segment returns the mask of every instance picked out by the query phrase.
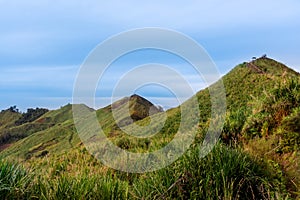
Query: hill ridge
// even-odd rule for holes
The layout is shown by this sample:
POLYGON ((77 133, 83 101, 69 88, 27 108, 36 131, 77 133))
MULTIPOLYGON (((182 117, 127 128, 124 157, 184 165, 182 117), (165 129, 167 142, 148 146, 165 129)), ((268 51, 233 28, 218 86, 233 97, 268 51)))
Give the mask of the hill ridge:
MULTIPOLYGON (((178 174, 172 177, 165 191, 177 194, 185 194, 180 191, 185 191, 198 194, 194 187, 190 187, 190 181, 196 181, 194 186, 199 187, 206 183, 208 188, 216 188, 209 183, 221 183, 228 184, 232 193, 232 187, 238 188, 236 192, 244 191, 239 184, 245 181, 247 177, 243 170, 247 169, 253 178, 253 186, 260 188, 256 193, 251 189, 249 193, 253 195, 257 193, 259 198, 268 198, 269 192, 278 192, 275 187, 285 188, 281 191, 284 196, 288 192, 295 197, 298 193, 297 185, 300 185, 299 168, 298 162, 300 158, 299 154, 300 140, 299 134, 300 120, 300 74, 281 63, 267 57, 263 57, 237 65, 221 79, 225 88, 227 109, 223 128, 220 139, 221 146, 227 145, 220 153, 219 157, 215 158, 212 150, 211 163, 200 169, 198 164, 205 163, 202 159, 195 163, 195 159, 187 159, 182 168, 178 168, 178 162, 173 166, 167 167, 165 173, 159 176, 161 181, 153 184, 160 188, 166 177, 178 170, 178 174), (262 171, 253 174, 253 169, 244 164, 239 151, 246 155, 250 163, 254 163, 262 167, 262 171), (257 180, 270 175, 277 181, 268 181, 268 190, 260 191, 262 184, 257 184, 257 180), (198 173, 206 176, 207 168, 211 169, 211 173, 204 183, 198 182, 203 180, 198 173), (230 182, 237 169, 240 173, 239 178, 240 182, 230 182), (229 166, 232 174, 223 174, 229 166), (220 174, 221 179, 216 178, 212 179, 216 174, 220 174), (235 163, 227 161, 232 158, 236 159, 235 163), (211 168, 215 165, 219 168, 211 168)), ((14 127, 11 123, 0 119, 0 137, 5 131, 14 128, 20 128, 28 134, 25 138, 9 144, 0 145, 0 156, 6 159, 17 160, 24 163, 28 166, 33 166, 45 173, 56 180, 60 180, 61 174, 70 175, 92 168, 91 174, 95 175, 97 171, 101 175, 110 178, 107 172, 130 185, 138 177, 111 170, 101 164, 88 153, 77 134, 72 117, 72 105, 68 104, 56 110, 48 112, 33 122, 14 127), (35 128, 46 124, 51 122, 52 126, 41 130, 35 128), (9 128, 5 127, 8 122, 9 128)), ((103 108, 89 111, 95 112, 102 130, 113 145, 130 152, 144 153, 156 151, 169 144, 173 139, 181 124, 181 105, 161 113, 152 113, 151 108, 155 111, 162 111, 147 99, 136 94, 123 98, 103 108), (143 131, 138 130, 137 134, 131 135, 127 133, 136 130, 139 125, 143 131), (158 122, 163 122, 161 130, 157 123, 151 124, 156 118, 158 122), (148 138, 141 137, 148 134, 152 136, 148 138)), ((211 122, 211 107, 210 90, 218 90, 219 84, 213 84, 208 88, 198 91, 196 95, 200 112, 200 119, 197 128, 197 135, 186 156, 194 152, 199 159, 198 145, 202 143, 211 122)), ((172 147, 165 152, 167 156, 172 156, 177 149, 172 147)), ((146 176, 154 174, 147 174, 140 176, 142 182, 148 180, 146 176)), ((191 101, 187 100, 183 104, 188 109, 191 101)), ((19 115, 14 113, 10 119, 17 120, 19 115)), ((186 116, 185 120, 194 120, 192 116, 186 116)), ((106 154, 108 149, 101 149, 101 154, 106 154)), ((91 128, 87 124, 82 130, 91 128)), ((222 192, 226 185, 217 192, 222 192)), ((237 193, 237 197, 245 193, 237 193)), ((2 112, 3 117, 8 113, 2 112)), ((157 157, 157 162, 161 158, 157 157)))

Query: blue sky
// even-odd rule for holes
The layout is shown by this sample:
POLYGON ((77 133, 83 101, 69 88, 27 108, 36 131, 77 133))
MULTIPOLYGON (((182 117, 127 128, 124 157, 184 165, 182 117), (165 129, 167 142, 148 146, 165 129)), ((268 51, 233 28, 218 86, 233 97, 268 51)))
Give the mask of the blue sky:
MULTIPOLYGON (((0 0, 0 110, 15 105, 24 110, 29 107, 45 107, 54 109, 72 101, 73 84, 80 66, 89 53, 101 42, 111 36, 130 29, 149 27, 158 27, 172 29, 183 33, 194 39, 205 48, 216 64, 221 74, 228 72, 235 65, 248 60, 253 56, 259 56, 265 53, 269 56, 286 64, 299 72, 300 68, 300 2, 296 0, 278 1, 280 0, 250 1, 217 0, 203 1, 106 1, 44 0, 10 1, 0 0)), ((149 58, 144 51, 144 56, 134 56, 127 58, 126 63, 131 59, 132 64, 140 64, 146 62, 154 61, 171 65, 177 70, 181 71, 190 82, 195 92, 206 85, 193 79, 194 75, 192 70, 184 70, 184 66, 174 58, 165 57, 158 53, 149 58)), ((166 89, 159 89, 155 86, 148 86, 137 91, 158 103, 168 108, 177 104, 166 89)), ((107 84, 111 87, 121 70, 117 67, 107 76, 107 84)), ((108 86, 104 92, 100 88, 96 95, 104 99, 109 97, 111 90, 108 86)), ((97 107, 105 105, 107 101, 99 100, 97 107)))

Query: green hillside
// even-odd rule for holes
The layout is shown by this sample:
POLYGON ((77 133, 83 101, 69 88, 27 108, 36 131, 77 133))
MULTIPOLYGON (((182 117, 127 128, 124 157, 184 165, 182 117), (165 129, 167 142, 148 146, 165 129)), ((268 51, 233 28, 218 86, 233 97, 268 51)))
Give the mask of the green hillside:
POLYGON ((11 127, 1 132, 2 136, 5 134, 9 136, 6 143, 12 143, 11 147, 2 151, 2 155, 9 157, 16 158, 20 160, 29 159, 33 156, 36 157, 43 156, 49 153, 49 151, 59 153, 69 149, 72 145, 72 138, 75 132, 73 124, 72 115, 72 105, 69 104, 63 107, 58 110, 51 111, 46 113, 35 120, 34 121, 11 127), (11 139, 10 138, 15 138, 15 140, 11 139))
POLYGON ((44 114, 48 112, 48 109, 44 109, 40 108, 33 109, 31 108, 26 111, 28 112, 20 113, 16 107, 17 106, 13 106, 8 109, 1 112, 1 114, 3 118, 1 123, 2 125, 0 129, 0 144, 2 147, 2 149, 8 145, 9 145, 14 142, 24 138, 35 132, 48 128, 50 126, 39 123, 35 123, 34 121, 44 114))
MULTIPOLYGON (((0 155, 6 160, 13 162, 19 161, 28 169, 35 169, 37 179, 29 187, 20 188, 25 191, 21 194, 15 192, 14 187, 8 191, 0 189, 0 193, 6 198, 12 196, 18 198, 26 198, 34 196, 42 196, 47 199, 73 198, 77 199, 88 198, 92 199, 97 196, 102 198, 131 199, 208 199, 275 199, 300 198, 300 157, 299 153, 300 139, 300 78, 299 74, 281 63, 266 57, 262 57, 249 62, 242 63, 234 68, 222 78, 226 93, 226 99, 227 109, 225 122, 220 140, 213 151, 203 159, 199 158, 197 145, 201 143, 211 121, 211 100, 208 88, 200 91, 196 94, 200 112, 197 134, 194 143, 185 155, 167 168, 154 172, 142 174, 130 174, 117 171, 108 168, 97 161, 86 151, 75 130, 72 113, 72 105, 68 105, 56 110, 47 112, 33 121, 18 125, 13 123, 21 118, 20 113, 7 110, 0 113, 0 136, 5 134, 14 139, 3 140, 0 155), (22 137, 13 137, 21 133, 22 137)), ((136 95, 122 99, 104 108, 94 111, 103 130, 111 141, 123 149, 134 152, 145 152, 157 150, 169 143, 180 126, 181 114, 180 106, 163 112, 146 99, 136 95), (154 136, 150 138, 138 138, 128 135, 122 131, 134 132, 138 135, 154 134, 166 118, 162 129, 154 136), (143 128, 137 130, 137 125, 143 128)), ((182 106, 191 109, 191 100, 187 100, 182 106)), ((218 90, 219 84, 210 85, 210 90, 218 90)), ((186 121, 194 121, 191 115, 186 121)), ((4 162, 1 166, 11 166, 4 162)))
MULTIPOLYGON (((4 150, 0 153, 5 157, 12 158, 16 158, 19 160, 26 160, 42 157, 48 154, 59 154, 68 151, 81 142, 76 132, 73 120, 72 105, 70 104, 59 109, 48 112, 32 122, 25 123, 20 125, 14 125, 5 129, 0 132, 1 136, 6 136, 8 140, 3 140, 3 145, 10 144, 10 148, 4 150)), ((133 121, 137 121, 137 118, 142 119, 149 116, 150 108, 153 109, 152 114, 162 112, 156 108, 152 108, 153 104, 147 100, 137 95, 133 95, 133 96, 125 98, 116 102, 110 106, 95 111, 97 115, 100 124, 106 132, 108 136, 113 136, 115 132, 122 133, 121 129, 118 128, 117 121, 115 121, 111 112, 112 108, 116 108, 116 112, 122 122, 126 121, 130 122, 125 112, 127 106, 129 106, 130 112, 130 116, 135 116, 133 121)), ((95 110, 88 108, 92 113, 95 110)))
POLYGON ((21 117, 21 114, 16 110, 14 110, 16 109, 12 107, 6 110, 1 111, 0 114, 0 129, 9 128, 7 127, 14 126, 15 122, 21 117))

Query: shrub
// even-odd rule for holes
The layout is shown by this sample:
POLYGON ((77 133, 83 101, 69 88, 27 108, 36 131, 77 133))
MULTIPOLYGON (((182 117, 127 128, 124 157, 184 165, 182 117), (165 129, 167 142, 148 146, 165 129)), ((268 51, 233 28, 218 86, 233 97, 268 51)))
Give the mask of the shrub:
POLYGON ((243 128, 243 131, 249 138, 257 136, 262 137, 267 137, 269 133, 272 134, 281 123, 284 117, 288 116, 292 111, 295 108, 300 106, 300 82, 296 80, 292 79, 286 83, 280 84, 274 89, 269 92, 266 91, 264 97, 261 101, 255 101, 254 103, 253 114, 249 116, 243 128))
POLYGON ((31 122, 37 119, 44 114, 50 110, 41 108, 32 109, 34 108, 30 108, 26 110, 28 111, 27 112, 22 114, 22 117, 15 122, 16 125, 20 125, 28 122, 31 122))
POLYGON ((294 109, 293 113, 290 115, 284 118, 281 125, 277 130, 277 135, 279 135, 281 139, 280 142, 281 150, 285 152, 300 150, 300 107, 297 107, 299 108, 294 109))

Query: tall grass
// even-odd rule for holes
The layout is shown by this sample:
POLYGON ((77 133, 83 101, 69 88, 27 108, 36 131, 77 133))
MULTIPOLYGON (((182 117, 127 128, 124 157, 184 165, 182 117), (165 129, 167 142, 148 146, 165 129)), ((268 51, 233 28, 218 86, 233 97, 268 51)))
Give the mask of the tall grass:
POLYGON ((48 181, 45 179, 39 179, 37 185, 36 183, 32 189, 31 199, 35 197, 39 199, 55 200, 64 199, 128 199, 128 185, 126 182, 115 179, 110 176, 104 176, 100 177, 100 175, 91 176, 73 177, 69 177, 64 175, 64 176, 48 181))
POLYGON ((28 191, 32 178, 25 169, 20 166, 20 165, 7 162, 0 159, 0 199, 20 199, 26 195, 28 191))
POLYGON ((201 160, 199 157, 199 150, 195 149, 190 152, 172 166, 166 168, 153 173, 149 173, 141 177, 138 181, 133 184, 133 188, 137 197, 148 199, 224 199, 274 199, 283 198, 287 195, 283 185, 277 185, 276 179, 266 165, 258 163, 247 155, 238 150, 229 148, 219 143, 211 153, 201 160))
POLYGON ((48 199, 52 200, 61 199, 277 199, 289 197, 285 189, 285 183, 277 176, 275 171, 266 163, 260 162, 237 149, 233 149, 220 143, 218 143, 210 154, 203 158, 199 157, 199 149, 195 148, 191 149, 181 158, 171 165, 158 171, 144 174, 133 174, 120 172, 113 170, 91 174, 82 172, 88 170, 88 166, 80 172, 66 172, 60 173, 54 176, 49 176, 41 174, 33 178, 33 176, 28 174, 22 167, 2 161, 0 163, 0 199, 48 199))

